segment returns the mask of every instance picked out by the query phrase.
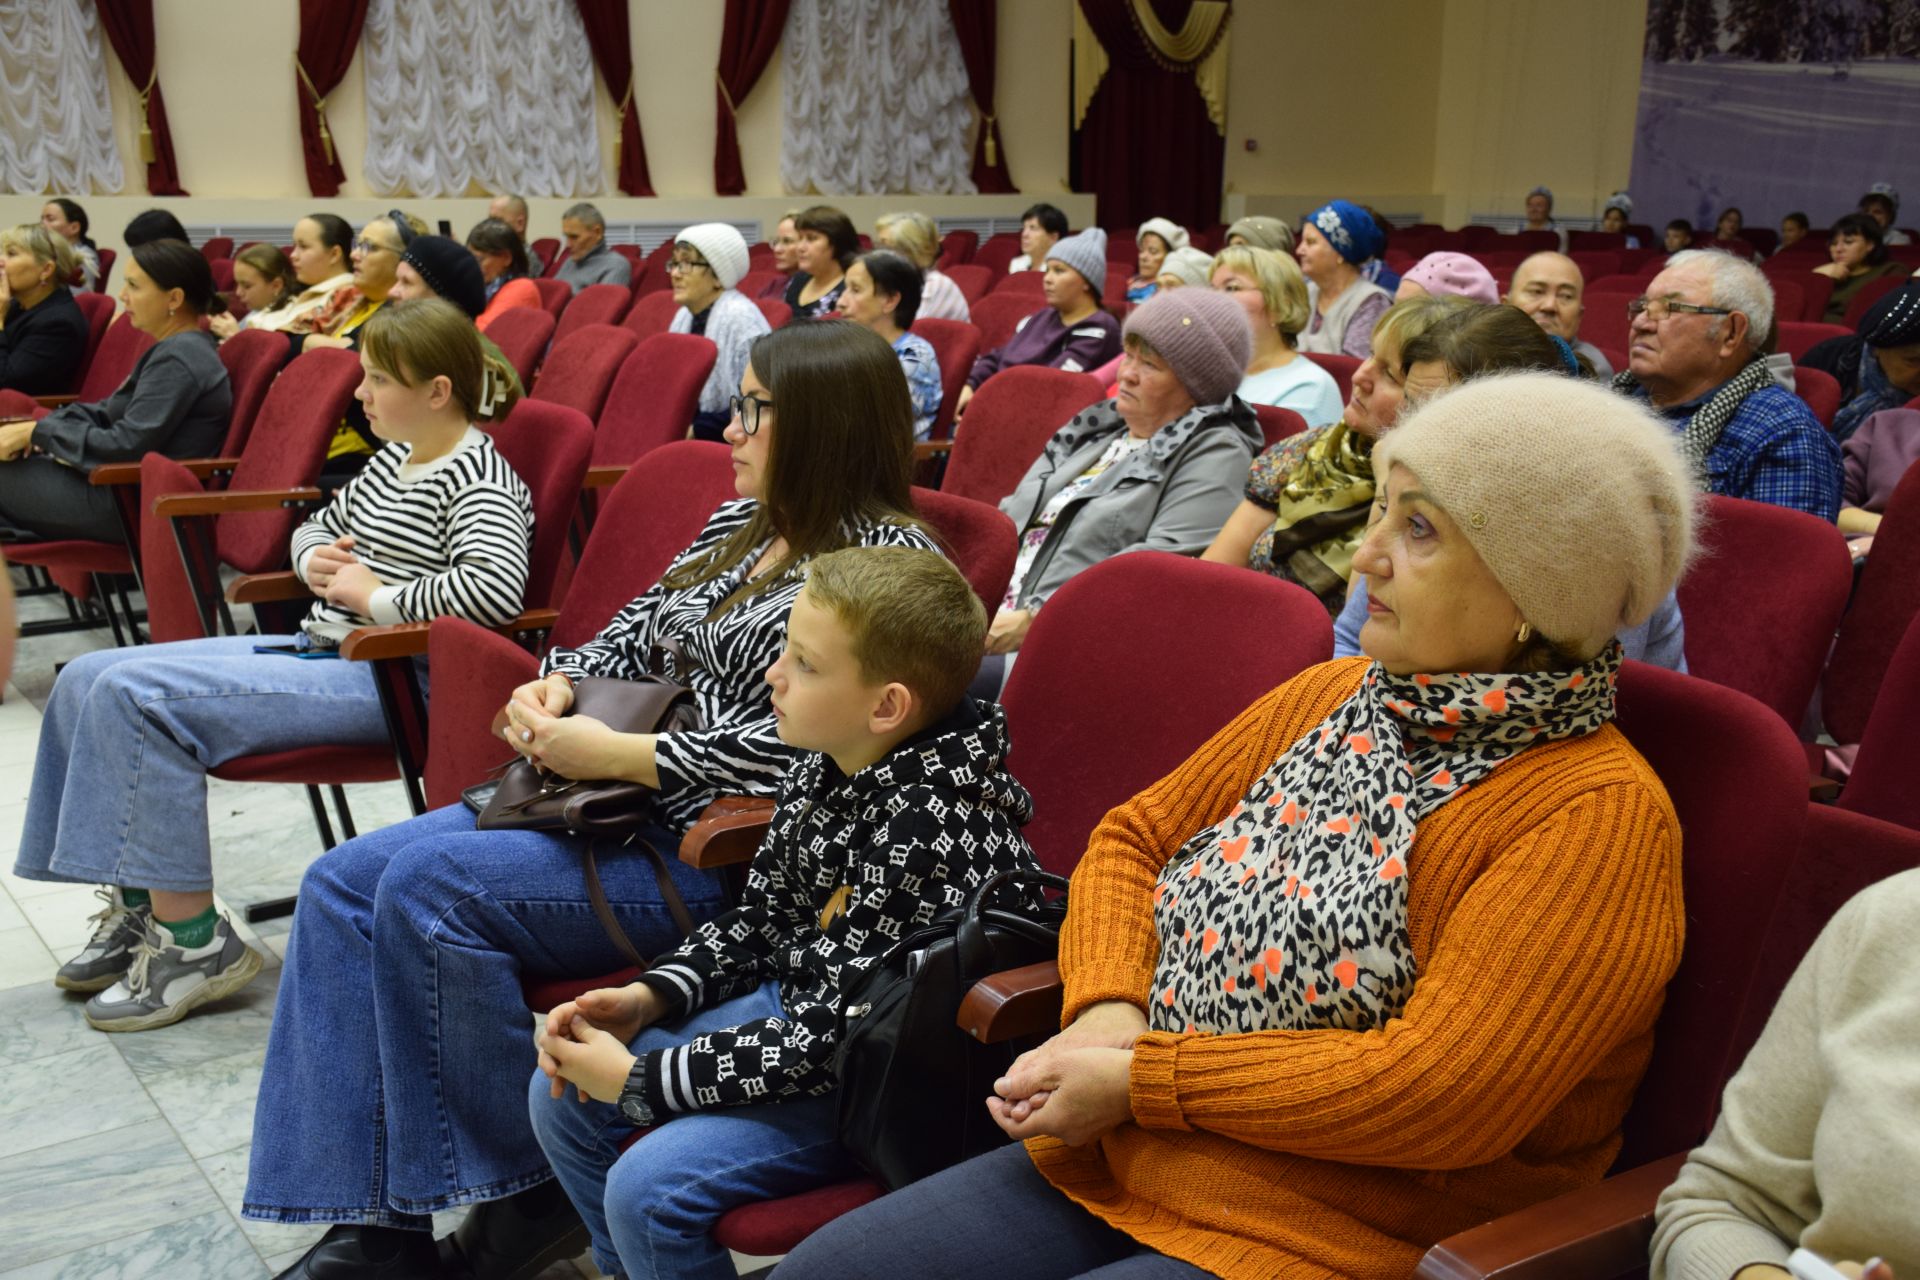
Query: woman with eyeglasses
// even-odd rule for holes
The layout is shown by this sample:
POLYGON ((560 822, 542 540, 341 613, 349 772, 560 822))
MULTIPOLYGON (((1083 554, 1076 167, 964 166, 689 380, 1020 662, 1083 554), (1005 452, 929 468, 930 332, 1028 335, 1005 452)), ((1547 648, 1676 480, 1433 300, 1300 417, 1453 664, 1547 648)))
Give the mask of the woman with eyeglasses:
MULTIPOLYGON (((586 1236, 535 1140, 525 1102, 531 1044, 520 982, 523 973, 603 974, 628 964, 605 933, 585 892, 582 840, 547 832, 477 830, 472 812, 458 804, 344 843, 316 860, 304 877, 259 1099, 244 1214, 258 1220, 338 1223, 286 1276, 437 1274, 430 1214, 481 1200, 446 1247, 477 1275, 533 1274, 532 1259, 576 1256, 586 1236)), ((598 866, 614 916, 643 954, 658 954, 679 940, 654 867, 663 866, 696 923, 725 907, 719 882, 672 857, 683 833, 720 794, 774 795, 792 756, 778 736, 765 672, 785 647, 786 619, 812 557, 853 545, 934 547, 910 500, 911 403, 895 352, 873 332, 853 324, 807 325, 778 329, 753 343, 725 431, 738 499, 723 503, 666 574, 584 645, 548 650, 539 678, 513 691, 506 709, 506 744, 563 778, 628 778, 657 790, 652 821, 632 834, 667 853, 657 865, 637 844, 624 856, 602 855, 598 866), (566 717, 579 679, 644 675, 659 651, 663 673, 691 687, 704 729, 662 735, 621 733, 587 716, 566 717)))
POLYGON ((669 264, 671 290, 680 307, 670 323, 670 332, 707 337, 719 351, 714 368, 700 394, 699 407, 692 424, 696 439, 720 441, 730 418, 729 399, 742 382, 752 344, 771 327, 759 307, 736 288, 749 269, 749 254, 742 235, 726 223, 705 223, 686 228, 676 239, 669 264))
POLYGON ((33 396, 71 392, 80 373, 89 327, 67 284, 78 269, 78 257, 68 240, 41 225, 23 224, 0 234, 0 387, 33 396))

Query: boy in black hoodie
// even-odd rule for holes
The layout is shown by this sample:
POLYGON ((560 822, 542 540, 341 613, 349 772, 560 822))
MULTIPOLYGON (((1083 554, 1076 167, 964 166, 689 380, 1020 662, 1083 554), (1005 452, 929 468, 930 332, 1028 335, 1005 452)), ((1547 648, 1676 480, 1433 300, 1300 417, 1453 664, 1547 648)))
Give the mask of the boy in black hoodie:
POLYGON ((1031 797, 1001 768, 1008 744, 1002 709, 965 696, 984 646, 987 616, 963 577, 937 553, 907 548, 854 548, 815 559, 790 615, 787 648, 768 673, 781 739, 805 752, 791 768, 739 905, 703 926, 632 985, 589 992, 552 1010, 536 1037, 541 1053, 529 1100, 536 1134, 592 1236, 601 1271, 632 1277, 733 1276, 729 1254, 709 1238, 712 1223, 736 1204, 796 1193, 855 1171, 837 1142, 832 1059, 843 990, 905 934, 962 903, 969 889, 1001 870, 1037 868, 1019 828, 1031 817, 1031 797), (635 1129, 660 1126, 623 1154, 621 1144, 635 1129))

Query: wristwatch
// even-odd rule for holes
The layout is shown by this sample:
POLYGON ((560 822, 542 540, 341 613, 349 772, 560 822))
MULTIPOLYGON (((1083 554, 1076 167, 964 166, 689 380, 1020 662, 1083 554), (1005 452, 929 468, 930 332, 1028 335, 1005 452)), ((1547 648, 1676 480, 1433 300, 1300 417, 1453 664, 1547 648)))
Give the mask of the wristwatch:
POLYGON ((656 1119, 653 1110, 642 1093, 636 1088, 630 1086, 621 1093, 618 1103, 619 1108, 628 1121, 637 1127, 651 1127, 656 1119))

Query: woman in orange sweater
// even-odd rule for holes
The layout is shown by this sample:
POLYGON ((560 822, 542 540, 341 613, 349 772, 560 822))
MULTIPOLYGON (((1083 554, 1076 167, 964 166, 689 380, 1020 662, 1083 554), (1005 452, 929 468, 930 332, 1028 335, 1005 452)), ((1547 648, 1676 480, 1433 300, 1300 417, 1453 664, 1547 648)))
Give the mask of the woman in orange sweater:
POLYGON ((816 1232, 780 1266, 779 1280, 874 1276, 1354 1278, 1405 1280, 1426 1248, 1451 1233, 1599 1179, 1612 1160, 1683 938, 1679 825, 1658 778, 1612 724, 1619 629, 1645 619, 1673 586, 1691 553, 1694 491, 1672 433, 1632 403, 1557 375, 1533 373, 1474 381, 1431 402, 1376 447, 1382 506, 1353 564, 1369 578, 1368 656, 1314 667, 1255 703, 1169 776, 1103 818, 1075 875, 1061 950, 1065 1031, 1015 1063, 985 1104, 1008 1135, 1025 1140, 915 1184, 816 1232))

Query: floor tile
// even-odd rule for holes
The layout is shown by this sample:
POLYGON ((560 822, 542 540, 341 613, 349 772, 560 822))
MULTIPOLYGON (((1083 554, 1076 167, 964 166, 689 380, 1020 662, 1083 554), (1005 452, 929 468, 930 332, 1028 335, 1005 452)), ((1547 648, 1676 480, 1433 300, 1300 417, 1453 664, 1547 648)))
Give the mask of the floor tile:
POLYGON ((228 1150, 251 1141, 253 1107, 262 1073, 265 1052, 263 1048, 209 1060, 193 1066, 145 1077, 146 1089, 191 1154, 197 1158, 228 1150))
POLYGON ((244 1200, 250 1150, 250 1143, 198 1160, 200 1169, 256 1251, 272 1265, 279 1254, 292 1254, 274 1270, 283 1269, 321 1237, 327 1228, 324 1224, 294 1225, 250 1220, 240 1216, 244 1200))
POLYGON ((92 937, 99 922, 92 918, 103 905, 91 886, 61 885, 54 891, 20 900, 18 905, 47 948, 64 960, 79 952, 92 937))
POLYGON ((99 1044, 0 1068, 0 1150, 16 1154, 66 1143, 104 1131, 126 1127, 159 1116, 158 1109, 112 1045, 102 1036, 99 1044))
POLYGON ((28 986, 51 986, 51 981, 61 963, 45 945, 40 935, 31 926, 0 930, 0 990, 28 986))
POLYGON ((139 1079, 146 1081, 231 1056, 265 1051, 276 999, 279 968, 263 971, 247 988, 213 1005, 205 1006, 176 1024, 148 1031, 115 1035, 115 1046, 139 1079))
POLYGON ((272 1273, 228 1213, 220 1209, 121 1237, 11 1271, 0 1269, 8 1280, 182 1280, 257 1280, 272 1273))
POLYGON ((25 927, 29 927, 29 922, 14 899, 4 886, 0 886, 0 931, 25 927))
POLYGON ((57 1257, 98 1244, 101 1230, 98 1208, 110 1205, 115 1229, 132 1233, 202 1215, 221 1208, 219 1200, 166 1122, 158 1119, 69 1142, 57 1163, 50 1163, 42 1151, 0 1156, 0 1240, 5 1240, 8 1263, 21 1266, 57 1257))
POLYGON ((0 991, 0 1066, 29 1061, 95 1045, 101 1036, 85 1024, 83 1016, 84 1000, 59 990, 47 982, 0 991))

